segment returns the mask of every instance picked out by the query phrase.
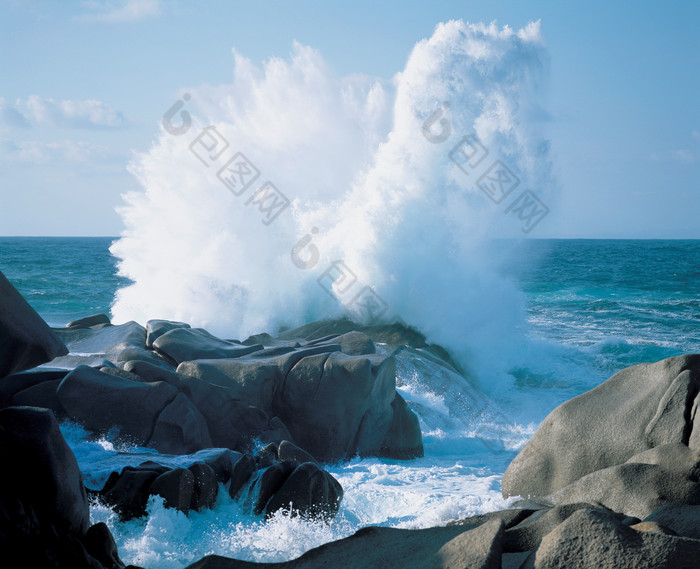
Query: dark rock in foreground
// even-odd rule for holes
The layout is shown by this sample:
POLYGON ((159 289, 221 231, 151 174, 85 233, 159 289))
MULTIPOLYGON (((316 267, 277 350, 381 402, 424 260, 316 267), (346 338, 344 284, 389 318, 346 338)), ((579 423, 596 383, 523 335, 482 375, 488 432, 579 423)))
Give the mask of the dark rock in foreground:
POLYGON ((214 507, 221 487, 233 498, 238 499, 254 514, 264 514, 268 517, 281 510, 308 518, 333 518, 337 512, 343 496, 343 489, 335 478, 316 463, 304 461, 308 454, 288 441, 283 441, 280 445, 270 444, 256 456, 234 452, 228 449, 209 449, 190 456, 191 462, 187 467, 172 468, 150 461, 112 473, 101 490, 92 490, 91 494, 116 511, 123 521, 146 515, 149 498, 154 495, 163 498, 165 507, 178 509, 186 514, 193 510, 198 511, 214 507))
POLYGON ((66 346, 59 340, 48 326, 0 271, 0 378, 40 365, 57 357, 68 353, 66 346))
POLYGON ((21 567, 111 569, 124 567, 117 554, 113 539, 105 525, 89 527, 89 505, 76 460, 62 436, 52 413, 48 410, 28 407, 9 407, 0 411, 0 455, 3 461, 0 471, 0 546, 4 564, 10 562, 21 567))

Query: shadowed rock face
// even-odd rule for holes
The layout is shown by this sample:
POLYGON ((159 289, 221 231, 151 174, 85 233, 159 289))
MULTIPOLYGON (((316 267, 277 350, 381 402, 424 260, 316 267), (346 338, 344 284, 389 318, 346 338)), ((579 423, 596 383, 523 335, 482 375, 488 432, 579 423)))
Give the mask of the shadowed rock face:
POLYGON ((187 456, 186 467, 173 468, 149 461, 111 473, 102 489, 89 491, 92 495, 115 510, 123 521, 146 515, 148 498, 154 494, 163 498, 165 507, 177 509, 185 513, 214 507, 219 491, 223 488, 250 513, 269 516, 280 510, 284 510, 295 516, 330 519, 337 513, 343 496, 343 489, 337 480, 314 461, 304 462, 309 455, 288 441, 284 441, 278 446, 272 443, 263 448, 257 456, 237 453, 228 449, 210 449, 187 456))
POLYGON ((594 389, 563 404, 550 413, 533 437, 510 465, 502 478, 503 495, 545 496, 562 488, 590 473, 624 463, 633 455, 667 443, 681 443, 700 450, 700 421, 694 421, 700 402, 700 353, 669 358, 652 364, 641 364, 622 370, 594 389))
POLYGON ((214 556, 206 557, 197 563, 190 565, 188 569, 238 569, 258 567, 268 569, 318 569, 331 567, 361 569, 385 568, 390 569, 450 569, 466 567, 473 569, 499 569, 501 565, 501 550, 503 538, 503 523, 499 520, 493 520, 473 529, 455 526, 451 527, 412 530, 378 527, 365 528, 348 538, 327 544, 312 550, 295 560, 284 563, 253 563, 214 556))
POLYGON ((0 378, 40 365, 57 357, 68 353, 66 346, 61 342, 43 320, 25 300, 0 271, 0 378))
POLYGON ((98 569, 104 567, 124 567, 117 555, 113 538, 106 527, 89 528, 89 505, 76 460, 62 436, 51 411, 32 407, 8 407, 0 411, 0 454, 2 461, 0 472, 0 549, 3 555, 3 562, 17 563, 21 558, 21 565, 28 567, 68 567, 98 569))

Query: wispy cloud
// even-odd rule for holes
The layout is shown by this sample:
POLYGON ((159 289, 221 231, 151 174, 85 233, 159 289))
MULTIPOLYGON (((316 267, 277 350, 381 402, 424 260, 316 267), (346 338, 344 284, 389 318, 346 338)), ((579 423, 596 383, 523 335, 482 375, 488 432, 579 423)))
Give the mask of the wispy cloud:
POLYGON ((35 141, 14 142, 6 139, 0 141, 0 160, 15 162, 42 164, 53 162, 76 162, 80 163, 109 160, 117 158, 116 154, 107 147, 95 145, 87 142, 67 140, 47 143, 35 141))
POLYGON ((700 140, 700 132, 693 130, 690 134, 692 141, 690 145, 683 148, 679 148, 660 153, 654 153, 649 156, 652 162, 674 162, 688 165, 695 164, 700 162, 700 148, 697 147, 697 144, 700 140))
POLYGON ((99 100, 72 101, 68 100, 58 101, 33 95, 24 101, 18 100, 13 105, 0 98, 0 124, 10 127, 27 127, 34 124, 76 129, 111 129, 124 127, 129 123, 121 112, 112 108, 99 100))
POLYGON ((83 3, 92 11, 83 15, 79 18, 84 21, 114 23, 120 23, 135 22, 157 16, 161 13, 161 6, 159 0, 140 0, 98 1, 95 0, 83 3))

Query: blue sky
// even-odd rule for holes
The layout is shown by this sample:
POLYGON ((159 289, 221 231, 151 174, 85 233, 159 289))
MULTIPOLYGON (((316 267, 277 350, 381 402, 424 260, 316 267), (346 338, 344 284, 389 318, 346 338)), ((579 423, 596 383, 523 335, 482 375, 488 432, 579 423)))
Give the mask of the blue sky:
POLYGON ((552 145, 561 194, 537 237, 627 237, 700 238, 700 2, 556 2, 440 1, 426 2, 216 1, 122 0, 98 1, 0 0, 0 235, 119 235, 123 225, 115 210, 122 193, 139 187, 125 167, 135 152, 147 152, 158 133, 160 119, 182 88, 230 83, 233 76, 233 48, 257 64, 272 56, 288 58, 294 40, 319 50, 337 75, 358 73, 388 78, 402 70, 414 43, 431 35, 437 23, 453 19, 492 22, 517 28, 539 19, 551 58, 547 99, 550 118, 547 131, 552 145))

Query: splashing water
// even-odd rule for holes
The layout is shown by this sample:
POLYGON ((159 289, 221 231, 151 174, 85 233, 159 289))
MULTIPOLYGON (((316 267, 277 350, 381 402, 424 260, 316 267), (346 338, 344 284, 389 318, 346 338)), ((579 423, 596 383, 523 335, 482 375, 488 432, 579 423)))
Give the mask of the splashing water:
POLYGON ((540 98, 547 57, 538 22, 519 30, 453 21, 438 25, 432 38, 417 43, 404 69, 389 82, 362 76, 334 77, 318 52, 295 43, 290 61, 273 58, 258 67, 236 53, 234 84, 187 89, 176 107, 192 124, 187 134, 174 135, 164 129, 153 148, 130 165, 144 191, 128 194, 121 212, 126 230, 111 250, 119 259, 119 271, 134 282, 118 292, 112 312, 116 320, 162 318, 188 321, 225 337, 238 337, 342 314, 346 307, 353 316, 398 316, 469 363, 491 383, 513 364, 495 356, 505 341, 517 342, 526 321, 523 298, 511 281, 497 275, 506 255, 486 246, 492 236, 519 232, 518 220, 504 216, 504 204, 496 204, 475 186, 476 177, 498 158, 518 175, 521 188, 534 188, 544 198, 552 193, 548 144, 539 132, 540 98), (230 157, 237 166, 260 173, 244 192, 242 183, 230 191, 217 174, 230 157), (474 157, 466 164, 450 158, 468 134, 487 152, 481 168, 470 170, 474 157), (271 220, 262 203, 267 190, 288 199, 290 205, 271 220), (375 312, 361 311, 370 304, 375 312))

